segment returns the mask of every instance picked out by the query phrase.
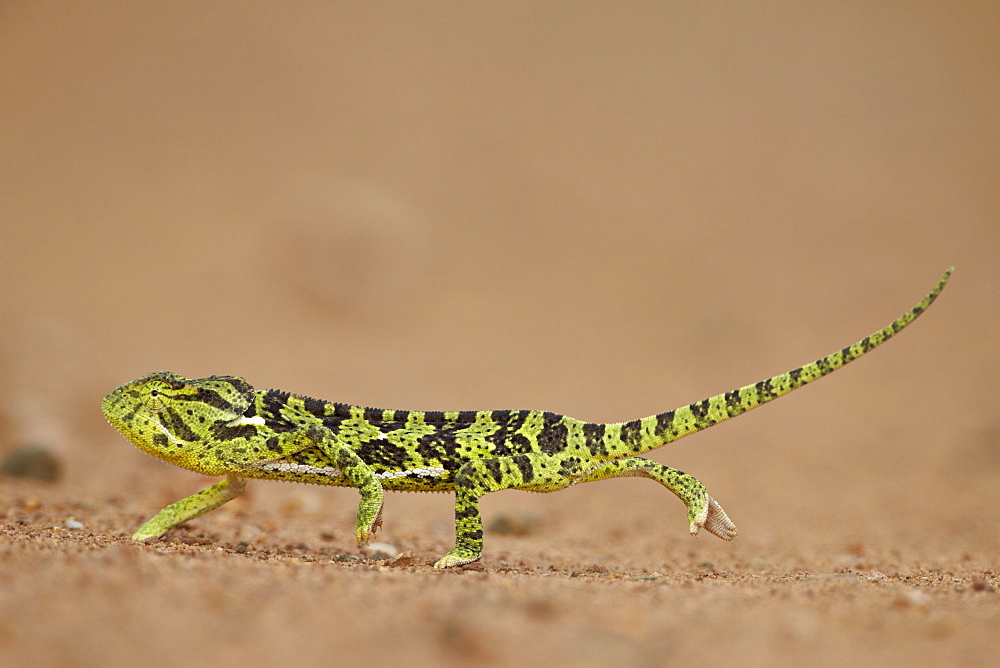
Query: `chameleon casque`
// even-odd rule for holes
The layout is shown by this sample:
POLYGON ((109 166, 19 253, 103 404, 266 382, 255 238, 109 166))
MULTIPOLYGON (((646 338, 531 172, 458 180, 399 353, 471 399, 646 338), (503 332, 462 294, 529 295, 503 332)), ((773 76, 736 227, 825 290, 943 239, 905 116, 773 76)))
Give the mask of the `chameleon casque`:
POLYGON ((953 269, 948 269, 932 292, 893 323, 850 346, 791 371, 657 415, 621 423, 590 423, 549 412, 526 410, 463 411, 420 411, 384 410, 331 402, 275 390, 256 390, 240 377, 216 376, 193 380, 167 372, 153 373, 120 386, 105 397, 102 410, 111 424, 139 448, 176 466, 225 479, 160 511, 131 537, 138 542, 153 538, 240 495, 249 477, 358 488, 361 494, 355 537, 363 545, 381 525, 384 490, 417 491, 453 491, 456 496, 456 546, 434 564, 439 569, 468 563, 481 558, 483 531, 478 502, 487 493, 509 488, 546 493, 581 483, 626 476, 650 477, 678 496, 685 505, 691 535, 703 528, 724 540, 732 540, 738 530, 698 479, 638 455, 739 415, 828 374, 885 342, 917 318, 938 297, 953 269))

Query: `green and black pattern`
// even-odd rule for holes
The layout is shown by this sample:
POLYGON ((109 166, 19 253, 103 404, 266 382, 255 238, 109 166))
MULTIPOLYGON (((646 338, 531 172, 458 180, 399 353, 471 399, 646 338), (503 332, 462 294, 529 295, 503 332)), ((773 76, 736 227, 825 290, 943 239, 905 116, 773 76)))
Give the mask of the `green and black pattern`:
POLYGON ((216 376, 195 380, 160 371, 122 385, 104 398, 103 410, 110 423, 138 447, 166 461, 203 474, 226 476, 220 483, 163 509, 132 536, 136 541, 151 538, 215 508, 245 491, 247 477, 359 488, 361 495, 356 531, 357 542, 364 543, 381 524, 383 490, 420 491, 453 491, 456 495, 456 546, 434 565, 444 568, 474 561, 482 555, 483 533, 478 503, 483 494, 508 488, 547 493, 579 483, 634 475, 653 479, 678 496, 686 506, 691 534, 702 528, 727 541, 736 536, 736 528, 700 480, 637 455, 741 414, 826 375, 875 348, 911 323, 931 304, 949 280, 950 268, 930 294, 896 321, 851 346, 786 373, 653 416, 622 423, 590 423, 549 412, 526 410, 468 411, 455 412, 386 410, 335 403, 274 390, 256 390, 239 377, 216 376))

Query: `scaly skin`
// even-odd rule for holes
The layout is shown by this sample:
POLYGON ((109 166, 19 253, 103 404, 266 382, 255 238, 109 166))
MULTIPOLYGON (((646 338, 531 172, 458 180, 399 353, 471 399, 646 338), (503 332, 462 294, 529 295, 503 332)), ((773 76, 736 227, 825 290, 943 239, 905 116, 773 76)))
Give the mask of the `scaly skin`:
POLYGON ((374 409, 326 401, 274 390, 256 390, 241 378, 219 375, 193 381, 169 372, 156 372, 120 386, 105 397, 102 408, 109 422, 139 448, 170 463, 210 476, 226 476, 221 482, 161 510, 131 537, 140 541, 155 537, 228 501, 245 491, 247 477, 355 487, 361 494, 356 529, 358 543, 364 545, 381 524, 383 490, 452 491, 456 494, 456 546, 434 564, 438 569, 473 562, 482 555, 483 533, 478 501, 485 494, 507 488, 549 493, 578 483, 636 475, 654 480, 679 497, 686 507, 690 532, 695 535, 702 528, 727 541, 736 536, 736 528, 702 483, 690 475, 636 456, 741 414, 826 375, 875 348, 911 323, 934 301, 952 273, 950 268, 930 294, 890 325, 848 347, 789 372, 664 413, 623 423, 589 423, 553 413, 527 410, 431 412, 374 409))

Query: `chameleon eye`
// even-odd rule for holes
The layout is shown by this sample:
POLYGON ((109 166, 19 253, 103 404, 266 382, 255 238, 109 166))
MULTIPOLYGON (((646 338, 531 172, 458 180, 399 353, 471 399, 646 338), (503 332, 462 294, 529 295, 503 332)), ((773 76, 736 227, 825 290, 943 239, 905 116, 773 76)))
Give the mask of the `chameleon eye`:
POLYGON ((140 391, 143 403, 146 408, 152 412, 161 412, 166 408, 169 401, 169 395, 164 392, 169 388, 168 384, 161 380, 157 379, 152 379, 143 385, 140 391))

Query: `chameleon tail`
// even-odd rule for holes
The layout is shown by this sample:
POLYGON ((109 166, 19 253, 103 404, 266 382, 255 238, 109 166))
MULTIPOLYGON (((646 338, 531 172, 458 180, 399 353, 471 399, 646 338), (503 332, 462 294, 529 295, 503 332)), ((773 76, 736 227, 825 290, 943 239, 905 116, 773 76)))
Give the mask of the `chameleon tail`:
POLYGON ((786 373, 667 412, 629 422, 605 425, 605 450, 614 458, 645 452, 744 413, 822 377, 858 358, 885 342, 912 322, 936 299, 946 284, 954 268, 946 271, 935 288, 920 302, 888 326, 848 347, 786 373))

